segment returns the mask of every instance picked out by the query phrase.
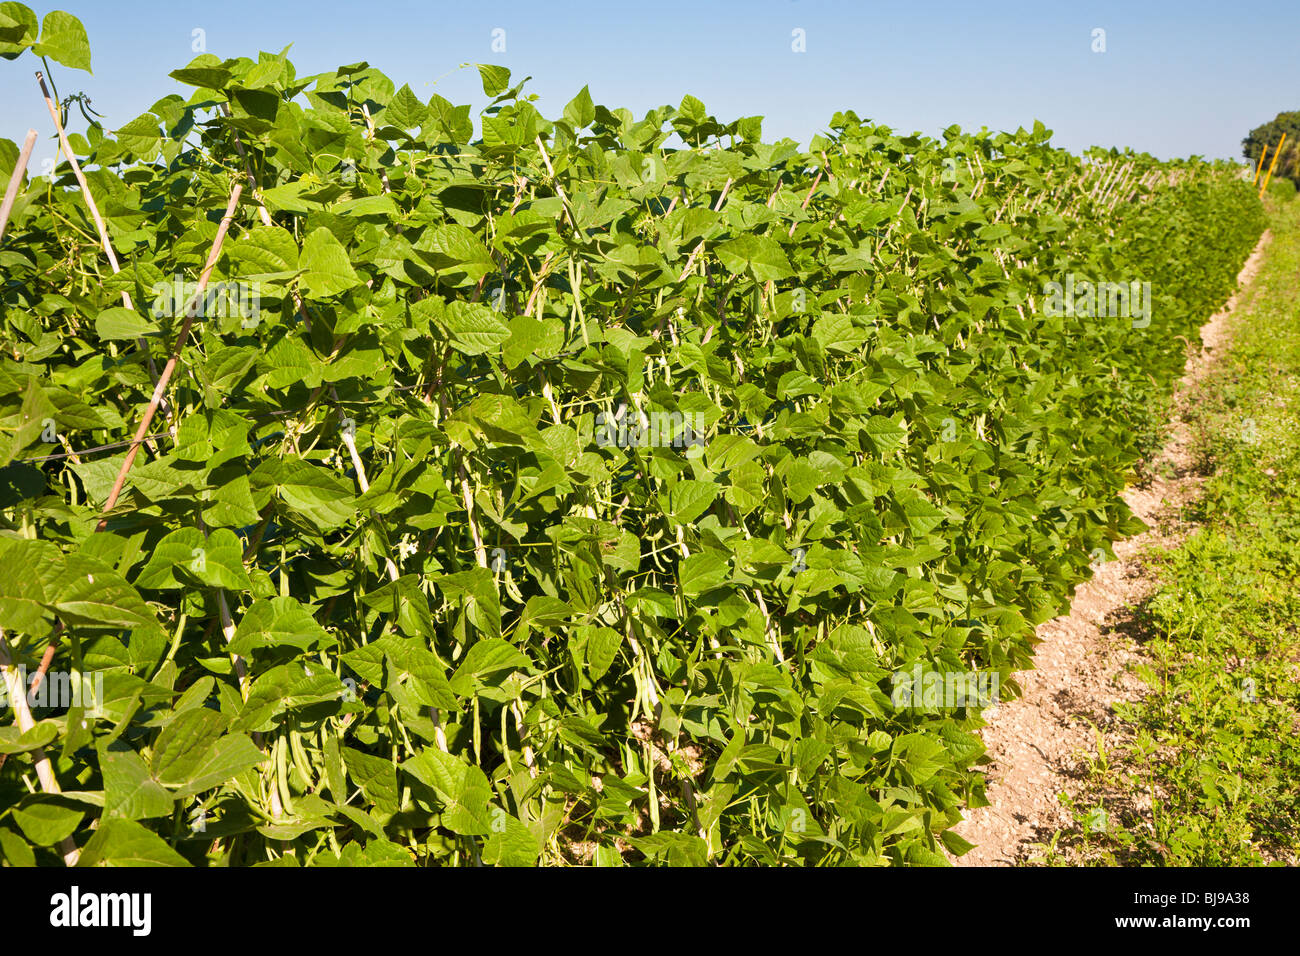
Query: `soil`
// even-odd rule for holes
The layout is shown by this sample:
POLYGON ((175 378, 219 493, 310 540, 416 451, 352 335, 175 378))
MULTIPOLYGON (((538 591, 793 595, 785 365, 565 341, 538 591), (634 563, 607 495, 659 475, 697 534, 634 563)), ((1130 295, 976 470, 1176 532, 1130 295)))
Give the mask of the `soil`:
MULTIPOLYGON (((1140 658, 1141 621, 1133 610, 1156 588, 1152 574, 1141 558, 1152 547, 1169 548, 1196 529, 1183 521, 1184 506, 1196 499, 1203 477, 1196 472, 1187 420, 1191 390, 1223 352, 1231 333, 1239 292, 1200 329, 1201 350, 1192 351, 1175 394, 1166 442, 1149 466, 1150 483, 1129 488, 1122 497, 1150 530, 1114 545, 1115 559, 1094 564, 1094 577, 1076 590, 1069 614, 1039 625, 1034 669, 1015 675, 1024 696, 996 707, 980 735, 993 762, 987 769, 989 806, 968 811, 956 832, 977 846, 960 858, 949 857, 958 866, 1018 865, 1025 862, 1058 831, 1075 825, 1059 795, 1079 796, 1091 760, 1097 759, 1100 743, 1110 755, 1131 738, 1112 710, 1115 702, 1140 700, 1145 686, 1131 671, 1140 658)), ((1255 277, 1272 233, 1265 232, 1238 276, 1238 289, 1244 289, 1255 277)))

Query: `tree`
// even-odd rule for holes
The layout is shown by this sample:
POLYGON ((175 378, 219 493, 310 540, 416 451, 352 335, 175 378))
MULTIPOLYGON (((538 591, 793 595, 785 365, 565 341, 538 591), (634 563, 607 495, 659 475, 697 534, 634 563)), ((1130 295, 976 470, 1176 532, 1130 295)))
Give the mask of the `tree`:
POLYGON ((1269 151, 1265 158, 1265 168, 1273 163, 1273 152, 1284 132, 1287 138, 1281 156, 1273 173, 1274 177, 1287 177, 1300 186, 1300 111, 1280 112, 1274 119, 1252 130, 1242 142, 1244 156, 1254 164, 1258 164, 1262 150, 1267 146, 1269 151))

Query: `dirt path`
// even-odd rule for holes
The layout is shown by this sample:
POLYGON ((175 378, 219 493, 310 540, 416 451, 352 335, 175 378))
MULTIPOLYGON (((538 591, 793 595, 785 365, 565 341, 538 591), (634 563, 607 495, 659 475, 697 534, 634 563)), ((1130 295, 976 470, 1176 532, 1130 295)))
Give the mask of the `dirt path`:
MULTIPOLYGON (((1181 521, 1182 506, 1196 497, 1202 478, 1194 472, 1186 414, 1188 391, 1216 359, 1227 340, 1238 295, 1200 329, 1202 349, 1190 356, 1174 398, 1175 413, 1165 445, 1152 464, 1153 480, 1145 488, 1130 487, 1122 497, 1151 530, 1114 545, 1115 560, 1094 566, 1095 576, 1077 589, 1069 614, 1039 625, 1034 669, 1016 675, 1025 695, 998 707, 981 734, 993 762, 989 770, 988 807, 971 810, 955 831, 977 847, 953 862, 959 866, 1014 865, 1033 853, 1033 845, 1049 842, 1055 832, 1075 824, 1057 795, 1078 793, 1090 756, 1097 756, 1099 732, 1108 752, 1126 741, 1126 729, 1113 717, 1112 703, 1139 699, 1144 685, 1128 669, 1137 659, 1133 638, 1124 632, 1129 609, 1154 589, 1139 557, 1151 546, 1174 546, 1188 530, 1181 521)), ((1238 286, 1244 289, 1254 278, 1272 233, 1266 231, 1238 275, 1238 286)))

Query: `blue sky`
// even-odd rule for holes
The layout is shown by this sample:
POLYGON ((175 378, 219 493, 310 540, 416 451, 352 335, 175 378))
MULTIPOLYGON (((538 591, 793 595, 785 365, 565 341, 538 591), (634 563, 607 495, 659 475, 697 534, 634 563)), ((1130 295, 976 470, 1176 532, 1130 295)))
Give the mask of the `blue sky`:
MULTIPOLYGON (((902 2, 813 0, 528 2, 414 2, 410 0, 224 0, 220 3, 167 0, 62 0, 58 7, 81 17, 90 35, 94 76, 54 65, 60 93, 85 90, 110 127, 124 124, 168 92, 189 93, 165 75, 194 58, 194 30, 202 30, 206 51, 225 58, 287 47, 301 76, 364 59, 427 99, 435 90, 455 103, 485 103, 475 70, 456 70, 464 62, 499 62, 530 81, 543 114, 554 117, 585 83, 598 103, 642 111, 695 94, 722 120, 762 113, 766 138, 788 136, 805 143, 842 108, 903 130, 935 134, 953 122, 969 128, 1014 129, 1040 118, 1067 149, 1125 144, 1166 157, 1191 155, 1238 158, 1242 136, 1283 109, 1300 109, 1300 2, 1267 0, 1236 4, 1162 0, 1095 2, 995 0, 902 2), (794 30, 804 30, 806 52, 792 51, 794 30), (1105 52, 1092 52, 1096 28, 1105 30, 1105 52), (504 30, 505 52, 493 52, 493 30, 504 30)), ((0 135, 19 142, 29 126, 48 134, 50 123, 32 76, 39 62, 27 53, 18 61, 0 61, 0 135)), ((54 152, 43 139, 32 165, 54 152)), ((41 15, 55 7, 28 3, 41 15)))

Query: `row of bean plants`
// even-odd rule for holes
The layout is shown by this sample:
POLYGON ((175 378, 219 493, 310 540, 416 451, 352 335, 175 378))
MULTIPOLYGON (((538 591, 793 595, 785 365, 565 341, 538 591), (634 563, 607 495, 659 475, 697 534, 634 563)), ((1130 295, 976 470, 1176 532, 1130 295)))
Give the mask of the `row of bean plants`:
MULTIPOLYGON (((1048 129, 905 136, 845 111, 808 145, 763 141, 760 117, 719 121, 693 96, 638 116, 595 104, 585 88, 552 120, 504 67, 480 66, 486 109, 420 97, 363 62, 301 77, 283 53, 251 59, 203 55, 170 75, 187 86, 111 132, 69 95, 55 108, 83 129, 67 137, 118 263, 115 269, 66 152, 51 173, 24 178, 0 247, 0 658, 14 687, 49 666, 25 717, 0 730, 0 852, 8 864, 839 865, 936 864, 967 845, 948 829, 983 798, 980 702, 927 698, 915 675, 993 675, 1003 700, 1032 659, 1033 626, 1057 614, 1111 542, 1141 527, 1118 496, 1158 437, 1157 425, 1197 328, 1226 298, 1264 220, 1239 167, 1096 149, 1080 156, 1052 146, 1048 129)), ((67 86, 91 58, 76 18, 0 3, 0 52, 10 84, 40 97, 33 69, 67 86)), ((19 146, 0 139, 0 179, 8 180, 19 146)))

